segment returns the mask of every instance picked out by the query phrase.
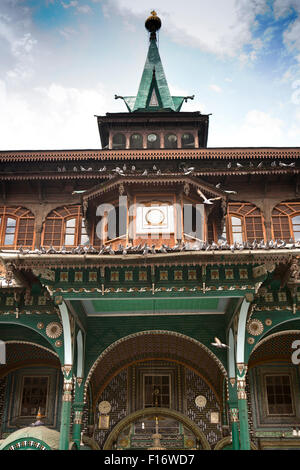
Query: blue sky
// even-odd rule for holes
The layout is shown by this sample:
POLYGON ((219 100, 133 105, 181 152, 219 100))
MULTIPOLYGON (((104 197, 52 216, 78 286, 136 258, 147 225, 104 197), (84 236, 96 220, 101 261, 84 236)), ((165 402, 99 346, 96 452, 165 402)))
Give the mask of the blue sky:
POLYGON ((300 0, 185 0, 161 0, 156 2, 144 0, 0 0, 0 150, 96 148, 101 147, 94 115, 127 110, 121 100, 114 101, 114 94, 136 95, 147 53, 148 37, 143 24, 152 9, 156 9, 162 21, 162 27, 159 34, 159 48, 170 89, 173 94, 195 94, 195 100, 184 105, 183 111, 199 110, 206 114, 211 113, 208 147, 260 146, 300 146, 300 0))

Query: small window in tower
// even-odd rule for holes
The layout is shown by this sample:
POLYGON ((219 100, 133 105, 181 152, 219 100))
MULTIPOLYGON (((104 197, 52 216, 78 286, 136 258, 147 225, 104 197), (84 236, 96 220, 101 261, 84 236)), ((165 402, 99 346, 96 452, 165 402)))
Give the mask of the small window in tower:
POLYGON ((159 136, 156 134, 152 133, 147 136, 147 148, 152 149, 156 149, 160 147, 159 136))
POLYGON ((182 144, 182 148, 194 148, 195 144, 194 136, 190 133, 185 133, 184 135, 183 133, 181 140, 182 144))
POLYGON ((177 136, 174 134, 167 134, 164 139, 164 144, 165 148, 177 148, 177 136))
POLYGON ((125 135, 121 133, 118 133, 113 136, 113 149, 124 149, 126 146, 126 140, 125 135))
POLYGON ((130 137, 130 148, 133 149, 139 149, 143 148, 143 140, 142 135, 138 134, 132 134, 130 137))
POLYGON ((5 230, 5 234, 4 245, 8 246, 14 244, 14 240, 16 228, 16 219, 11 218, 7 218, 6 226, 5 230))
POLYGON ((294 238, 295 241, 299 241, 300 239, 300 215, 298 215, 292 218, 292 222, 294 238))
POLYGON ((149 104, 150 107, 158 107, 159 105, 159 104, 156 94, 154 87, 152 93, 151 98, 149 104))

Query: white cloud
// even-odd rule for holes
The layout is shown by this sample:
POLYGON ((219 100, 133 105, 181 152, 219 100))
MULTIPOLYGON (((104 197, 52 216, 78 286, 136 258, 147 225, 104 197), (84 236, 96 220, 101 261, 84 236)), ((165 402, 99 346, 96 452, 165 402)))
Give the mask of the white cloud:
MULTIPOLYGON (((164 31, 172 37, 174 41, 187 44, 214 53, 225 56, 236 56, 240 54, 244 44, 250 45, 254 50, 258 50, 261 45, 258 41, 253 39, 251 31, 257 14, 263 14, 268 8, 267 0, 226 0, 214 0, 214 2, 204 2, 197 0, 189 0, 188 7, 185 3, 173 0, 165 0, 161 5, 157 13, 162 18, 164 31)), ((128 19, 128 11, 132 15, 145 19, 145 12, 151 11, 152 6, 148 0, 113 0, 109 0, 110 8, 114 4, 120 14, 128 19)))
POLYGON ((209 88, 212 90, 217 93, 221 93, 222 91, 222 90, 219 86, 215 84, 211 84, 210 86, 209 84, 209 88))
POLYGON ((77 9, 78 12, 85 14, 91 13, 92 11, 91 7, 88 5, 81 5, 83 6, 78 6, 77 9))
POLYGON ((213 130, 214 122, 210 131, 210 135, 212 142, 210 145, 217 145, 213 142, 218 142, 218 146, 250 147, 281 146, 289 145, 287 142, 285 125, 284 121, 261 110, 253 109, 248 112, 239 126, 239 122, 228 124, 223 122, 219 129, 217 124, 213 130))
POLYGON ((59 33, 68 40, 75 34, 78 32, 72 28, 65 27, 67 28, 61 29, 60 28, 59 33))
POLYGON ((68 3, 64 3, 66 2, 61 1, 62 6, 64 7, 62 8, 69 9, 67 8, 77 7, 78 5, 78 1, 76 0, 72 0, 68 3))
POLYGON ((100 148, 100 142, 95 115, 105 113, 107 109, 107 104, 105 100, 105 94, 101 85, 92 90, 88 89, 68 88, 54 83, 47 87, 34 88, 31 95, 20 94, 9 91, 5 83, 0 80, 0 117, 1 139, 1 149, 31 149, 100 148))

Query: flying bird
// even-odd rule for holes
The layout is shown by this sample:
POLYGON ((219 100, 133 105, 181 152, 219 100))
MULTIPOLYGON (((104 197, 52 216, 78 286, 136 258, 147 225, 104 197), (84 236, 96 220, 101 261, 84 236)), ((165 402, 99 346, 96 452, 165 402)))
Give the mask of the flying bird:
POLYGON ((210 205, 214 203, 211 201, 219 200, 222 198, 220 197, 213 198, 207 199, 206 197, 201 191, 200 189, 197 189, 198 194, 203 198, 203 203, 206 204, 210 205))
POLYGON ((221 349, 227 348, 229 349, 231 348, 227 345, 223 343, 216 337, 214 339, 215 342, 214 343, 210 343, 214 346, 221 349))
MULTIPOLYGON (((224 190, 222 191, 228 194, 237 194, 237 192, 232 190, 224 190)), ((215 186, 217 189, 221 189, 221 183, 219 183, 215 186)))
POLYGON ((81 194, 86 192, 88 190, 75 190, 71 193, 74 194, 81 194))

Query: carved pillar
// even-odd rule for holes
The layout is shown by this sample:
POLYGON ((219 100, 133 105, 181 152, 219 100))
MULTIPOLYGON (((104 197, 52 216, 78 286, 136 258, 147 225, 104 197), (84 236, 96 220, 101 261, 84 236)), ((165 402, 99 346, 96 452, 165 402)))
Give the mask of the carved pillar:
POLYGON ((62 368, 64 376, 63 393, 62 403, 61 418, 60 437, 59 450, 69 450, 70 432, 70 425, 71 411, 72 399, 73 381, 73 377, 72 370, 71 366, 65 365, 62 368))
MULTIPOLYGON (((229 380, 228 389, 228 403, 230 418, 231 429, 232 441, 232 450, 240 450, 239 429, 238 403, 237 388, 237 382, 235 377, 231 377, 229 380)), ((232 348, 232 343, 231 346, 232 348)))
POLYGON ((246 388, 246 379, 247 365, 239 363, 237 365, 237 390, 238 404, 240 427, 240 445, 241 450, 250 450, 250 440, 248 418, 248 412, 246 388))
POLYGON ((84 407, 84 402, 78 402, 73 404, 74 416, 72 438, 78 449, 79 449, 81 440, 81 435, 82 419, 84 407))
POLYGON ((232 407, 230 407, 230 419, 231 423, 232 443, 232 449, 234 450, 238 450, 240 449, 239 436, 239 423, 238 412, 238 408, 232 407))

